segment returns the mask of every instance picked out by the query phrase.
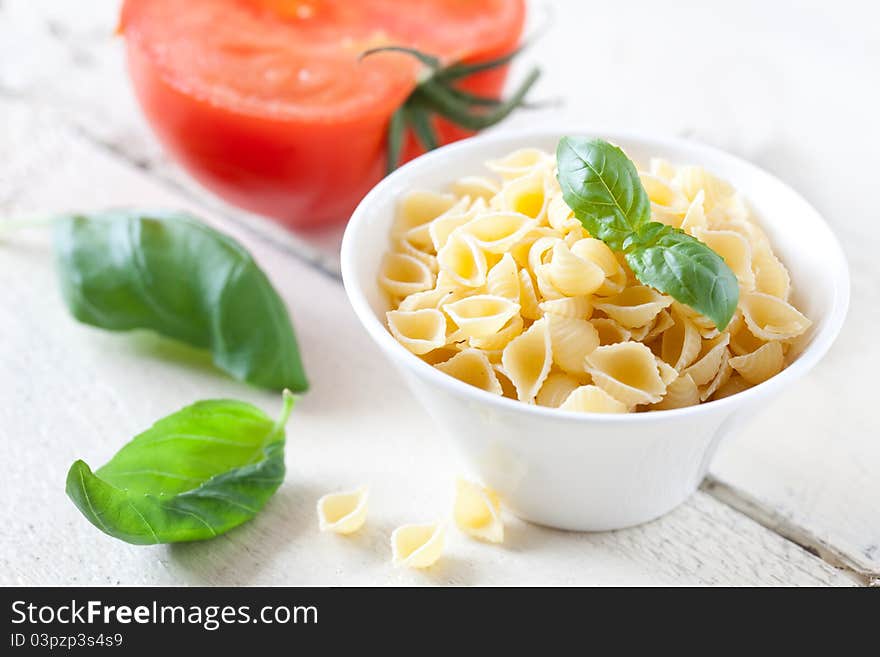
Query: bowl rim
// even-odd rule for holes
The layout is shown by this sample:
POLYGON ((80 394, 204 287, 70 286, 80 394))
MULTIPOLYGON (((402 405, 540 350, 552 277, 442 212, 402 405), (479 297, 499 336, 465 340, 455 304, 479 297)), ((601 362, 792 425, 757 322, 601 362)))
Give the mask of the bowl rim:
POLYGON ((828 351, 840 332, 848 310, 850 291, 849 269, 844 250, 825 218, 799 193, 780 179, 754 164, 720 149, 680 137, 573 124, 549 128, 519 128, 478 135, 446 145, 424 154, 403 165, 374 186, 358 205, 348 223, 342 240, 340 260, 344 289, 358 319, 376 344, 395 360, 453 394, 507 410, 552 419, 590 423, 633 423, 673 421, 692 416, 729 411, 761 397, 767 397, 794 382, 814 367, 828 351), (401 180, 429 169, 444 158, 465 153, 483 145, 510 142, 510 149, 529 148, 528 141, 562 136, 568 134, 601 137, 613 143, 635 142, 658 149, 661 158, 663 148, 688 149, 698 158, 721 160, 728 165, 744 169, 752 175, 785 189, 812 211, 827 234, 824 261, 833 277, 831 308, 821 327, 801 354, 786 368, 766 381, 722 399, 683 408, 619 414, 566 411, 506 398, 467 384, 438 370, 410 352, 394 338, 374 312, 363 292, 355 270, 359 234, 371 207, 378 199, 391 192, 401 180))

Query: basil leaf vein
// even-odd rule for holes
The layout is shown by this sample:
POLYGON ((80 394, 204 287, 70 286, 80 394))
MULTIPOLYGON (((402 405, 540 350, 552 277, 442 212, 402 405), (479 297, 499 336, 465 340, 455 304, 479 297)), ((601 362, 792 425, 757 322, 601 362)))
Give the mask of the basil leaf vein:
POLYGON ((284 456, 285 426, 293 404, 293 396, 285 390, 283 410, 276 422, 252 405, 234 400, 211 400, 198 402, 164 418, 126 444, 109 462, 94 472, 81 459, 73 463, 67 475, 66 492, 85 517, 104 533, 132 544, 155 544, 209 539, 224 533, 255 516, 282 483, 285 472, 284 456))
POLYGON ((264 273, 241 245, 186 214, 131 210, 65 217, 56 226, 55 243, 62 294, 73 317, 84 323, 112 331, 147 329, 211 352, 214 365, 236 378, 267 389, 305 391, 308 385, 291 322, 284 304, 264 273))
POLYGON ((562 137, 557 148, 558 179, 566 202, 591 235, 606 242, 612 249, 621 250, 624 240, 650 218, 650 203, 633 164, 620 149, 602 140, 571 137, 562 137))

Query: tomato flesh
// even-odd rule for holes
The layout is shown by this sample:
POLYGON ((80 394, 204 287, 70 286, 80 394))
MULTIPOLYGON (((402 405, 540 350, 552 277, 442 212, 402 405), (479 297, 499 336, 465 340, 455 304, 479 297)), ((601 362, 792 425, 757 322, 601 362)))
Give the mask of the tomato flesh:
MULTIPOLYGON (((388 120, 414 87, 419 68, 411 57, 389 53, 358 60, 359 54, 370 47, 405 44, 449 60, 475 61, 498 56, 517 47, 524 19, 524 0, 186 0, 125 0, 120 27, 125 36, 130 76, 146 117, 164 146, 199 182, 233 204, 297 227, 317 226, 346 220, 355 205, 384 172, 388 120)), ((479 94, 499 95, 507 71, 498 69, 470 77, 463 86, 479 94)), ((442 144, 465 136, 469 133, 438 119, 437 128, 442 144)), ((421 151, 410 135, 403 156, 407 160, 421 151)))

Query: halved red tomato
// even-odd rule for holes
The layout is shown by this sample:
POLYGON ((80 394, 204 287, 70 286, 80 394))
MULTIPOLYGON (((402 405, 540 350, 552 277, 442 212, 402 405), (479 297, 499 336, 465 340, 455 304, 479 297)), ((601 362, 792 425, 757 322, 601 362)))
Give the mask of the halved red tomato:
MULTIPOLYGON (((386 162, 386 138, 390 118, 415 89, 420 63, 406 54, 386 52, 359 59, 367 49, 391 45, 412 47, 439 57, 444 62, 489 60, 515 50, 522 32, 525 9, 523 0, 180 0, 125 0, 119 27, 126 40, 129 70, 137 96, 151 125, 166 149, 203 185, 234 205, 277 219, 290 226, 308 227, 346 220, 359 200, 383 175, 386 162)), ((466 77, 461 87, 479 96, 498 97, 506 76, 505 66, 466 77)), ((440 144, 455 140, 471 133, 442 119, 433 120, 440 144)), ((415 138, 407 135, 402 159, 410 159, 422 151, 415 138)))

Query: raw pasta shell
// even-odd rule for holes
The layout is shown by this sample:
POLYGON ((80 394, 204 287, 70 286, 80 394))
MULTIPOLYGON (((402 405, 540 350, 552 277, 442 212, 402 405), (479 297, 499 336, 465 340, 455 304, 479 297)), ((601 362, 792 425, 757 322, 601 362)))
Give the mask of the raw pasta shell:
POLYGON ((435 276, 439 268, 436 257, 431 254, 418 249, 406 238, 401 238, 393 242, 392 247, 392 251, 407 255, 419 260, 426 265, 435 276))
POLYGON ((543 235, 531 242, 528 252, 527 266, 529 270, 536 273, 539 268, 544 264, 549 261, 549 256, 556 244, 562 242, 562 238, 554 235, 543 235))
POLYGON ((463 532, 477 539, 493 543, 502 543, 504 538, 504 529, 501 517, 500 501, 497 494, 490 489, 458 477, 456 484, 456 491, 453 509, 453 517, 457 527, 463 532))
POLYGON ((707 384, 715 377, 719 370, 727 352, 727 346, 729 342, 729 334, 724 333, 712 339, 703 342, 700 354, 695 363, 685 369, 684 373, 689 374, 696 384, 700 386, 707 384))
POLYGON ((479 215, 463 226, 462 230, 473 237, 478 247, 487 252, 500 254, 509 251, 512 246, 525 237, 528 232, 536 226, 536 221, 516 212, 493 212, 479 215))
POLYGON ((752 264, 755 276, 755 290, 787 301, 790 295, 791 283, 789 272, 779 259, 775 256, 769 246, 755 248, 753 253, 752 264))
POLYGON ((568 374, 561 372, 551 372, 548 376, 541 388, 536 397, 536 403, 541 406, 557 408, 568 398, 570 393, 581 385, 580 381, 576 378, 568 374))
POLYGON ((444 301, 452 300, 449 297, 454 293, 445 289, 433 289, 412 294, 404 298, 400 303, 397 310, 404 311, 412 311, 426 309, 438 309, 444 301))
POLYGON ((581 258, 573 254, 563 240, 555 243, 550 264, 546 266, 546 271, 549 281, 555 289, 566 296, 590 295, 600 288, 605 281, 605 273, 601 267, 592 261, 581 258))
POLYGON ((392 556, 392 562, 396 567, 425 568, 432 566, 438 561, 444 549, 446 532, 444 523, 405 525, 395 529, 391 536, 392 556))
POLYGON ((415 227, 420 226, 437 218, 455 205, 457 199, 452 194, 418 190, 410 192, 402 197, 398 206, 398 210, 392 232, 392 236, 396 237, 405 233, 415 227))
POLYGON ((597 331, 600 341, 600 345, 603 346, 625 342, 631 338, 631 332, 623 327, 613 319, 607 318, 594 318, 589 321, 597 331))
POLYGON ((801 335, 811 326, 812 322, 791 305, 782 299, 768 294, 755 292, 741 296, 740 304, 746 324, 753 335, 766 341, 781 340, 788 340, 801 335))
POLYGON ((635 342, 626 342, 599 347, 586 357, 586 368, 595 383, 613 397, 630 407, 640 404, 657 403, 666 392, 666 385, 661 378, 655 356, 645 345, 635 342))
POLYGON ((514 338, 521 334, 524 327, 524 323, 522 318, 519 314, 515 314, 498 332, 487 337, 479 338, 470 338, 469 343, 471 347, 477 348, 488 351, 496 351, 501 350, 514 338))
POLYGON ((711 397, 712 400, 722 399, 733 395, 748 389, 752 386, 738 374, 734 372, 730 377, 727 382, 720 386, 711 397))
POLYGON ((333 493, 322 496, 317 503, 317 510, 319 521, 319 529, 323 532, 332 532, 340 534, 350 534, 358 530, 364 525, 367 515, 368 490, 365 486, 352 491, 337 493, 333 493))
POLYGON ((504 297, 485 294, 480 294, 442 305, 443 309, 455 323, 458 327, 461 335, 468 338, 485 338, 496 334, 514 316, 519 314, 520 305, 504 297))
POLYGON ((784 356, 781 344, 774 341, 765 344, 752 353, 730 358, 730 366, 735 370, 749 383, 756 385, 779 373, 784 368, 784 356))
POLYGON ((695 229, 694 236, 705 244, 723 258, 726 263, 737 277, 741 290, 750 291, 755 288, 755 276, 752 269, 751 248, 747 239, 737 232, 728 230, 695 229))
POLYGON ((489 294, 510 299, 511 301, 519 302, 520 296, 520 282, 518 274, 518 268, 513 258, 509 253, 505 253, 499 262, 489 270, 487 276, 486 289, 489 294))
POLYGON ((434 366, 439 370, 463 382, 491 393, 499 395, 503 393, 501 385, 496 376, 495 371, 485 354, 476 349, 466 348, 452 358, 434 366))
POLYGON ((647 332, 639 338, 634 331, 631 338, 645 343, 650 342, 665 332, 675 324, 671 314, 666 310, 662 310, 655 318, 652 324, 649 326, 647 332))
POLYGON ((602 284, 594 293, 598 296, 612 296, 622 292, 627 282, 627 274, 623 266, 614 253, 605 243, 597 239, 588 237, 577 241, 571 245, 571 252, 578 257, 592 262, 599 266, 605 274, 605 279, 602 284))
POLYGON ((474 199, 481 198, 487 202, 496 194, 500 191, 500 187, 495 180, 480 176, 467 176, 459 179, 452 183, 450 188, 453 193, 461 197, 465 196, 474 199))
POLYGON ((649 159, 649 171, 654 175, 667 181, 671 181, 676 173, 676 168, 668 160, 661 158, 654 157, 649 159))
POLYGON ((386 313, 387 322, 392 335, 406 348, 414 354, 421 355, 445 345, 447 341, 446 334, 446 318, 439 310, 427 308, 418 310, 408 311, 395 310, 386 313))
POLYGON ((390 253, 385 255, 380 268, 379 281, 380 287, 394 297, 405 297, 411 294, 431 289, 434 285, 434 276, 429 267, 418 259, 402 253, 390 253))
POLYGON ((533 281, 527 270, 522 269, 519 271, 520 293, 519 297, 522 316, 527 319, 534 320, 540 319, 542 315, 533 281))
POLYGON ((603 413, 625 413, 629 410, 626 405, 609 394, 605 390, 594 385, 586 385, 573 390, 560 406, 561 410, 580 412, 603 413))
POLYGON ((685 215, 681 223, 680 228, 692 236, 695 236, 695 232, 708 227, 703 205, 704 199, 704 194, 703 190, 699 190, 694 198, 691 202, 685 215))
POLYGON ((502 357, 502 365, 506 374, 516 388, 519 401, 533 403, 540 388, 549 373, 553 360, 550 333, 546 320, 542 319, 534 322, 528 330, 513 340, 505 347, 502 357))
POLYGON ((686 374, 678 377, 667 386, 666 392, 661 401, 651 406, 651 410, 667 410, 692 406, 700 403, 700 392, 690 375, 686 374))
POLYGON ((728 381, 733 373, 733 369, 730 364, 731 352, 726 348, 719 370, 710 383, 700 389, 700 400, 704 401, 711 397, 714 393, 728 381))
POLYGON ((506 210, 524 215, 541 223, 546 219, 547 206, 549 201, 545 187, 545 175, 546 167, 540 167, 505 184, 500 191, 501 207, 506 210))
POLYGON ((702 344, 702 340, 696 326, 686 317, 676 312, 672 314, 675 323, 663 333, 661 344, 661 356, 663 360, 673 366, 676 370, 681 371, 691 364, 699 355, 702 344))
POLYGON ((633 286, 626 289, 621 293, 594 304, 595 308, 601 310, 624 327, 630 329, 643 326, 650 323, 662 310, 670 306, 673 302, 672 298, 663 295, 653 288, 646 286, 633 286))
POLYGON ((502 158, 486 162, 486 166, 493 172, 499 175, 505 180, 512 180, 526 174, 535 169, 546 165, 549 158, 548 154, 538 148, 526 148, 517 150, 502 158))
POLYGON ((428 231, 435 253, 439 253, 441 249, 445 246, 449 238, 454 231, 468 223, 475 215, 475 211, 466 209, 467 198, 465 198, 448 211, 428 224, 428 231))
POLYGON ((565 372, 575 375, 586 375, 585 362, 585 357, 599 346, 599 335, 594 326, 585 320, 549 314, 544 317, 550 332, 553 357, 554 362, 565 372))
POLYGON ((580 319, 589 319, 593 311, 593 307, 588 297, 584 296, 575 296, 545 301, 539 304, 540 310, 547 314, 559 315, 565 317, 580 319))
POLYGON ((485 254, 479 248, 471 237, 461 232, 460 228, 454 231, 438 254, 437 258, 441 272, 445 273, 452 281, 466 287, 477 287, 485 284, 488 266, 485 254))
POLYGON ((548 222, 551 227, 562 232, 567 232, 570 228, 582 226, 580 222, 575 216, 570 207, 566 204, 561 193, 553 196, 548 202, 547 215, 548 222))

